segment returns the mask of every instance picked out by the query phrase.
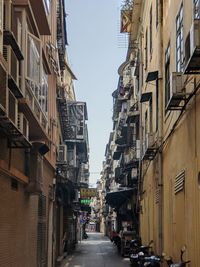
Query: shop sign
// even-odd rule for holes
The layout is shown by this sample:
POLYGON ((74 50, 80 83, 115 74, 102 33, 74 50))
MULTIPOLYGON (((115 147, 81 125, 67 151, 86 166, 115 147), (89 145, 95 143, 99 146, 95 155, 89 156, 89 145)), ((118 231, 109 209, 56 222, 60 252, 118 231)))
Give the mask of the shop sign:
POLYGON ((80 196, 81 200, 83 198, 87 198, 96 197, 97 195, 97 189, 95 188, 81 188, 80 191, 80 196))

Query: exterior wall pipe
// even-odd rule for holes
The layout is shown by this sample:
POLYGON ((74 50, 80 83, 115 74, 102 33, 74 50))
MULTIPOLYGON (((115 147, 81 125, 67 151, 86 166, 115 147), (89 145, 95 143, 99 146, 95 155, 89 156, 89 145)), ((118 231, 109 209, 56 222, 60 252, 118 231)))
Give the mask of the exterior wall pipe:
MULTIPOLYGON (((159 76, 157 81, 156 81, 158 88, 158 96, 159 94, 158 101, 158 144, 159 148, 162 142, 163 134, 163 97, 164 92, 163 71, 163 20, 163 0, 159 0, 158 3, 159 16, 158 27, 159 40, 158 51, 158 62, 159 76)), ((158 151, 158 185, 160 188, 160 192, 159 211, 159 253, 161 254, 163 251, 163 189, 164 191, 163 184, 163 164, 162 149, 158 151)))

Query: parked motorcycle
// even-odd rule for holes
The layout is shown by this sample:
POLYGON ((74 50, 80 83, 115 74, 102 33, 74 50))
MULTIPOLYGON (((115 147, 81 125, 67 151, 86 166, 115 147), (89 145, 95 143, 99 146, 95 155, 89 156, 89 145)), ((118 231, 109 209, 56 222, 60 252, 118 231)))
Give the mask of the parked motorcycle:
MULTIPOLYGON (((130 259, 131 265, 135 267, 139 267, 144 266, 144 264, 148 259, 149 263, 152 262, 153 262, 153 258, 151 258, 150 259, 151 255, 153 257, 152 252, 151 250, 150 252, 151 246, 151 245, 153 242, 154 241, 150 241, 149 245, 141 246, 141 241, 140 239, 136 239, 131 241, 131 250, 130 259)), ((149 266, 151 266, 150 264, 149 266)), ((156 265, 155 267, 157 267, 156 265)))
POLYGON ((183 258, 183 254, 185 253, 186 249, 186 248, 184 245, 181 250, 180 258, 180 262, 178 263, 174 263, 172 259, 172 257, 168 256, 167 257, 165 253, 163 253, 163 255, 164 259, 167 263, 169 267, 184 267, 189 263, 191 262, 189 261, 185 261, 183 258))
POLYGON ((151 255, 153 256, 145 257, 144 256, 143 265, 141 266, 148 267, 160 267, 161 258, 159 256, 151 255))

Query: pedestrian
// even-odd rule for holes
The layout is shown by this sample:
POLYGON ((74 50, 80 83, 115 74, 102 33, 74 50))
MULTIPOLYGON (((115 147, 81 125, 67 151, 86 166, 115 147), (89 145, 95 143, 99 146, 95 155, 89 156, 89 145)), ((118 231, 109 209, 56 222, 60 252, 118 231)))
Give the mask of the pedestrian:
POLYGON ((62 241, 63 245, 63 253, 66 254, 68 249, 68 242, 67 233, 65 230, 62 241))

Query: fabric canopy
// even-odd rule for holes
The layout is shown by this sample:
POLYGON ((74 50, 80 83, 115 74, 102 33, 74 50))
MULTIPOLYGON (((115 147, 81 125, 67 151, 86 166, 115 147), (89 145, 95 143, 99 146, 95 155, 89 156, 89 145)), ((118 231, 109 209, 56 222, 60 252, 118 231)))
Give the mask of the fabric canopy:
POLYGON ((130 199, 133 193, 134 189, 132 188, 130 189, 129 189, 117 191, 107 193, 105 199, 106 199, 106 203, 110 205, 110 206, 114 208, 118 208, 130 199))

